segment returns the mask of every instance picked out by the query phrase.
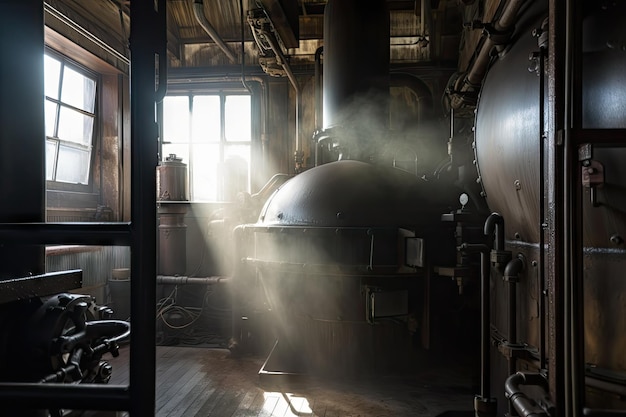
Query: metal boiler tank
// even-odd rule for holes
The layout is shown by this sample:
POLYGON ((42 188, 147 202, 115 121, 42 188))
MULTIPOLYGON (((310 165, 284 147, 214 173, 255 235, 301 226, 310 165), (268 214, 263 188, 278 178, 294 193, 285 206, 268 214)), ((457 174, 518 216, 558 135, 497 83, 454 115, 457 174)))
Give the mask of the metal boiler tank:
MULTIPOLYGON (((267 372, 353 374, 407 367, 416 357, 414 347, 435 346, 434 331, 430 332, 428 306, 433 289, 440 283, 457 298, 459 290, 454 279, 434 279, 434 265, 454 265, 457 254, 453 225, 441 222, 441 215, 459 207, 458 194, 450 184, 428 181, 389 165, 376 164, 381 148, 387 140, 389 89, 389 14, 385 0, 366 2, 343 0, 328 2, 325 9, 324 44, 324 126, 334 146, 340 150, 338 159, 304 171, 283 184, 266 202, 257 223, 239 226, 235 232, 237 265, 233 281, 235 294, 233 347, 240 347, 253 338, 278 340, 264 368, 267 372), (265 316, 266 326, 253 326, 255 314, 265 316)), ((442 300, 431 300, 430 305, 449 307, 447 295, 442 300)), ((443 324, 438 334, 456 335, 455 330, 443 324)))
POLYGON ((300 372, 331 373, 360 373, 407 366, 414 336, 423 318, 425 284, 432 264, 454 263, 455 254, 453 231, 442 229, 441 214, 450 208, 449 196, 433 185, 403 171, 358 161, 347 160, 328 163, 302 173, 285 183, 267 201, 256 224, 239 226, 236 232, 237 256, 241 261, 236 279, 249 298, 240 306, 243 310, 266 309, 272 313, 270 331, 287 357, 277 366, 300 372), (250 294, 261 294, 261 301, 250 294))
MULTIPOLYGON (((500 214, 504 220, 505 247, 516 257, 521 256, 526 267, 519 273, 517 309, 513 330, 510 329, 506 280, 491 278, 491 323, 502 339, 525 345, 528 351, 535 351, 524 362, 525 369, 535 370, 547 349, 542 321, 545 308, 543 292, 547 286, 543 279, 540 249, 546 242, 543 231, 547 211, 556 209, 544 198, 544 191, 549 185, 545 177, 547 144, 543 136, 546 124, 544 104, 549 98, 545 89, 545 56, 541 49, 547 29, 547 2, 536 2, 517 22, 512 44, 495 58, 482 87, 475 118, 475 149, 478 174, 489 209, 500 214)), ((589 146, 582 144, 579 149, 579 168, 582 173, 582 220, 583 230, 571 233, 582 233, 583 253, 574 255, 581 258, 583 274, 584 362, 588 364, 587 378, 594 386, 603 385, 605 392, 588 385, 587 406, 603 408, 624 402, 609 390, 611 377, 626 376, 626 321, 624 297, 626 285, 623 275, 626 259, 623 239, 626 235, 625 148, 617 146, 589 146)), ((624 129, 626 125, 626 55, 624 51, 625 27, 621 18, 626 11, 623 3, 585 2, 582 41, 582 92, 582 112, 574 122, 586 129, 624 129)), ((497 351, 492 349, 492 376, 502 383, 511 371, 497 351)))

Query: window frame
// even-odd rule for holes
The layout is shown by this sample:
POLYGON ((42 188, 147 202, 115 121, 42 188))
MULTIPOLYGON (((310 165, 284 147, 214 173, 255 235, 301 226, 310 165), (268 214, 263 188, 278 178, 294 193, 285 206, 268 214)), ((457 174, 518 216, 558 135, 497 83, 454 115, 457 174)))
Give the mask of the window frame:
POLYGON ((208 200, 199 200, 195 198, 193 188, 193 152, 198 142, 193 139, 192 127, 193 121, 193 101, 194 97, 203 96, 218 96, 220 109, 220 127, 219 142, 205 142, 218 145, 219 149, 219 162, 224 163, 226 152, 226 147, 249 146, 249 154, 247 188, 250 193, 254 188, 253 179, 253 174, 256 161, 255 143, 257 142, 256 136, 255 118, 255 93, 241 88, 226 88, 222 87, 218 88, 185 90, 174 90, 170 89, 166 97, 187 97, 189 116, 189 134, 187 142, 169 142, 163 136, 163 126, 161 126, 160 145, 160 160, 164 161, 169 153, 163 151, 163 145, 175 144, 186 145, 188 148, 188 159, 181 162, 187 164, 188 170, 189 194, 190 202, 197 203, 222 203, 229 202, 218 197, 208 200), (248 96, 250 99, 250 141, 228 140, 226 136, 226 96, 248 96))
POLYGON ((44 103, 53 102, 56 106, 57 115, 55 119, 55 134, 58 127, 58 122, 59 112, 62 107, 66 107, 83 114, 88 114, 93 116, 93 121, 91 145, 83 145, 56 137, 44 136, 46 143, 51 140, 56 142, 56 157, 54 171, 55 173, 58 167, 59 147, 63 144, 70 145, 71 148, 86 150, 89 152, 89 166, 87 176, 87 184, 73 183, 58 181, 56 179, 48 180, 46 174, 46 189, 54 191, 65 191, 87 193, 93 193, 95 189, 94 184, 95 175, 94 170, 100 142, 100 117, 99 113, 101 96, 100 92, 102 81, 101 74, 77 62, 70 57, 46 45, 44 49, 44 55, 48 55, 62 62, 62 68, 68 67, 86 77, 92 79, 95 83, 95 89, 93 113, 77 108, 68 103, 64 103, 61 99, 62 85, 61 87, 63 71, 60 72, 59 89, 59 99, 44 96, 44 103))

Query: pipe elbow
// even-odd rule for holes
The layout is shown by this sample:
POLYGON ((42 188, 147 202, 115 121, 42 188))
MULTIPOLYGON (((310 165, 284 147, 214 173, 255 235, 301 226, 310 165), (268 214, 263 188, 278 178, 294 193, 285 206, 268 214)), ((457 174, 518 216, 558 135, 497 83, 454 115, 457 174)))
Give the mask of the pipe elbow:
POLYGON ((494 212, 487 217, 484 226, 484 235, 489 236, 495 233, 496 237, 494 249, 499 250, 504 250, 504 220, 501 214, 494 212))
POLYGON ((503 276, 505 281, 515 282, 519 280, 518 279, 519 273, 525 269, 525 257, 519 253, 517 257, 508 262, 504 270, 503 276))
POLYGON ((525 417, 549 417, 549 414, 534 401, 521 391, 520 386, 524 385, 537 386, 547 392, 548 388, 548 383, 544 376, 540 374, 518 372, 506 378, 505 385, 505 396, 513 406, 519 415, 525 417))

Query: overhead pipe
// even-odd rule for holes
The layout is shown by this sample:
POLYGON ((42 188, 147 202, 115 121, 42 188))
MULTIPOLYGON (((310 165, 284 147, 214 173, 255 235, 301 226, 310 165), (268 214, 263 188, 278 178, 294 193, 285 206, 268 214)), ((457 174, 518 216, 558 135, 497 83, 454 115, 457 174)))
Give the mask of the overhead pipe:
POLYGON ((193 0, 192 9, 196 20, 210 37, 227 56, 232 63, 237 63, 237 57, 230 49, 222 39, 215 29, 210 23, 206 17, 204 13, 204 0, 193 0))
POLYGON ((510 0, 505 6, 500 17, 494 24, 491 32, 484 37, 484 41, 465 75, 459 78, 455 84, 450 103, 452 108, 459 109, 467 105, 472 106, 476 106, 476 98, 491 59, 493 48, 506 42, 509 36, 509 32, 513 29, 516 18, 520 9, 527 0, 510 0))
POLYGON ((549 413, 539 406, 522 391, 520 385, 536 386, 542 389, 547 395, 548 387, 548 382, 544 376, 540 374, 517 372, 506 379, 505 384, 505 396, 510 402, 520 416, 527 417, 550 417, 549 413))

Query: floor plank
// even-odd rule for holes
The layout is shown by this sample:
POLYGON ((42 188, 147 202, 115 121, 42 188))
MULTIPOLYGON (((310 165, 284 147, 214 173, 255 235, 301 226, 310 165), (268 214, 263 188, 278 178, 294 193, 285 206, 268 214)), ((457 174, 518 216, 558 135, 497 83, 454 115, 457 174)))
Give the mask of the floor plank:
MULTIPOLYGON (((447 365, 434 366, 406 375, 379 375, 374 378, 330 378, 312 377, 287 380, 260 378, 258 373, 265 359, 258 357, 233 357, 227 349, 192 347, 158 346, 156 350, 156 392, 155 415, 159 417, 296 417, 405 417, 413 416, 434 417, 449 410, 471 410, 473 402, 473 390, 470 376, 462 369, 456 370, 447 365)), ((120 348, 120 357, 108 359, 114 368, 111 384, 128 384, 129 346, 120 348)), ((106 413, 90 412, 82 415, 92 417, 125 417, 126 413, 106 413)))

